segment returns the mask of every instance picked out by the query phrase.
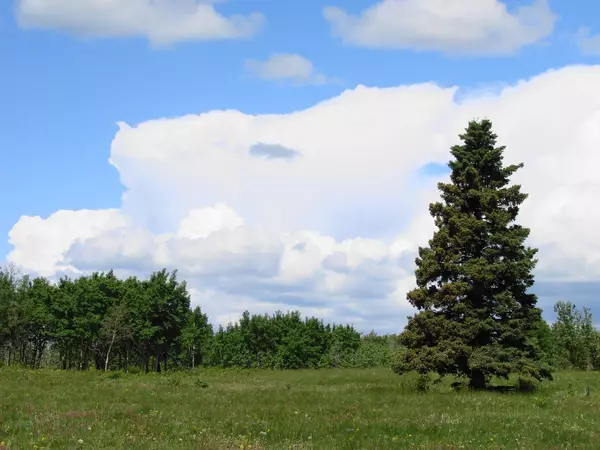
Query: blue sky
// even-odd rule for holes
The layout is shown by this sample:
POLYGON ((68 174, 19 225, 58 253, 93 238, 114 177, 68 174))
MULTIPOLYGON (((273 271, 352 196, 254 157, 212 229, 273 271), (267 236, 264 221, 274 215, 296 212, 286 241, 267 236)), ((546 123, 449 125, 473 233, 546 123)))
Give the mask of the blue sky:
MULTIPOLYGON (((259 32, 250 38, 203 41, 191 40, 157 48, 144 37, 83 37, 59 26, 20 26, 16 17, 17 3, 10 1, 0 3, 0 147, 2 154, 0 169, 0 190, 4 192, 0 218, 0 259, 12 249, 7 240, 9 230, 24 216, 48 216, 58 210, 119 208, 125 187, 119 182, 119 172, 107 162, 120 120, 132 125, 163 117, 177 117, 217 110, 238 110, 246 114, 282 114, 305 109, 359 85, 386 87, 431 82, 443 87, 461 86, 457 99, 469 93, 514 83, 552 69, 575 64, 596 64, 600 59, 598 55, 583 53, 577 43, 577 32, 582 27, 590 27, 592 32, 600 32, 600 3, 589 0, 574 2, 550 0, 548 5, 558 18, 551 34, 508 55, 453 55, 443 51, 379 48, 354 45, 332 35, 332 27, 322 13, 324 6, 337 6, 356 14, 375 4, 374 0, 284 2, 271 0, 231 0, 215 4, 218 11, 226 15, 259 12, 267 18, 259 32), (251 74, 245 65, 247 59, 266 60, 274 53, 298 54, 312 62, 316 70, 333 82, 299 85, 281 80, 265 80, 251 74)), ((510 12, 531 1, 511 0, 505 2, 510 12)), ((432 162, 423 172, 439 176, 439 163, 432 162)))

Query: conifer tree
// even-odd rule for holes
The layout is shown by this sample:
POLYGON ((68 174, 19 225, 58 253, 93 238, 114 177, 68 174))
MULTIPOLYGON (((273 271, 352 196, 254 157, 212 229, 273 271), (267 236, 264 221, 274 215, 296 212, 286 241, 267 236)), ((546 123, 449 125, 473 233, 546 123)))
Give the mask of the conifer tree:
POLYGON ((410 303, 419 310, 409 321, 399 340, 407 349, 394 369, 399 373, 415 370, 421 373, 437 372, 440 376, 453 375, 467 378, 474 389, 485 388, 492 376, 506 377, 514 373, 539 379, 552 378, 550 369, 543 360, 543 354, 536 336, 542 310, 536 307, 538 297, 528 291, 534 283, 533 270, 537 261, 535 257, 537 250, 525 245, 530 230, 515 223, 521 205, 527 197, 518 185, 510 185, 510 178, 523 164, 504 166, 503 161, 504 146, 496 146, 497 137, 492 130, 492 123, 487 120, 471 121, 463 134, 459 135, 462 144, 451 147, 450 183, 438 183, 442 201, 430 204, 429 210, 437 229, 427 247, 418 250, 416 275, 417 287, 406 295, 410 303))

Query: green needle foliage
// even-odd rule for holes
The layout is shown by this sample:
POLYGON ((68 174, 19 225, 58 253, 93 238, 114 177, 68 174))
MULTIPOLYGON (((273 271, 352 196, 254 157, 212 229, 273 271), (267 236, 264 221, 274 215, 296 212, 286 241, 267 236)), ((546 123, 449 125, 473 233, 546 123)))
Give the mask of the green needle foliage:
POLYGON ((464 144, 451 147, 453 159, 448 165, 451 170, 451 183, 438 183, 442 201, 431 204, 429 209, 437 229, 427 248, 419 248, 416 273, 417 288, 407 294, 408 301, 420 311, 409 320, 399 342, 407 348, 395 368, 398 373, 415 370, 423 374, 436 371, 440 376, 455 375, 468 378, 473 389, 485 388, 493 375, 506 378, 513 373, 537 379, 552 378, 550 368, 545 362, 536 334, 541 320, 541 310, 536 307, 537 297, 527 291, 534 283, 532 272, 537 261, 534 257, 537 250, 524 245, 530 230, 514 223, 520 206, 527 197, 516 184, 511 186, 509 178, 524 164, 503 166, 503 146, 497 146, 490 120, 470 121, 464 134, 459 135, 464 144))

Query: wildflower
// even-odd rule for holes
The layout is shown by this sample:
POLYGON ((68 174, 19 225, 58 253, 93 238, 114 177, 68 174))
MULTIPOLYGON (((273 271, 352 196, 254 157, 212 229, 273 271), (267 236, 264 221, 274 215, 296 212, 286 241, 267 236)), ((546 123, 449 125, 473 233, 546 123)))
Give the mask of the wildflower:
POLYGON ((262 435, 266 435, 268 433, 264 431, 260 431, 261 436, 262 435))
POLYGON ((83 444, 84 440, 83 442, 83 439, 79 439, 78 442, 79 444, 83 444))

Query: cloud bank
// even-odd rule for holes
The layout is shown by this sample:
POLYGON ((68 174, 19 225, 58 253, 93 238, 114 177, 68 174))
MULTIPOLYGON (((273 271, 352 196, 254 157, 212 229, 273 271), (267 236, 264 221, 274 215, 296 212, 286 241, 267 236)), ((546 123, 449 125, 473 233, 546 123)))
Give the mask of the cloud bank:
POLYGON ((552 34, 557 17, 550 9, 546 0, 537 0, 519 7, 513 11, 509 11, 506 4, 498 0, 462 0, 458 1, 438 0, 382 0, 356 15, 350 14, 337 7, 326 7, 323 12, 326 19, 330 22, 333 34, 349 44, 365 47, 407 49, 418 51, 437 51, 452 54, 491 55, 512 54, 521 48, 538 42, 552 34))
POLYGON ((498 93, 456 101, 458 89, 423 84, 383 88, 359 86, 304 110, 278 115, 249 115, 239 111, 215 111, 171 119, 157 119, 134 126, 122 123, 110 147, 110 162, 118 171, 126 190, 119 210, 59 211, 46 218, 22 216, 8 234, 14 248, 7 258, 26 270, 49 276, 115 268, 123 274, 140 274, 159 267, 178 268, 192 288, 193 299, 220 323, 236 318, 245 309, 260 313, 292 308, 338 322, 352 322, 362 330, 399 331, 411 310, 404 297, 414 283, 414 259, 417 246, 426 244, 434 229, 427 203, 438 198, 435 183, 447 176, 438 170, 449 158, 449 149, 471 118, 491 118, 509 163, 525 161, 525 167, 514 178, 530 195, 521 212, 520 222, 532 228, 530 243, 540 248, 537 280, 600 282, 600 212, 592 206, 600 195, 600 152, 600 66, 574 66, 553 70, 505 88, 498 93), (289 157, 286 149, 300 156, 289 157))
POLYGON ((182 41, 202 41, 224 39, 246 38, 255 35, 264 24, 264 17, 257 12, 245 16, 241 15, 224 16, 217 11, 211 1, 181 0, 23 0, 17 0, 16 7, 17 18, 22 27, 61 30, 78 35, 89 37, 143 37, 157 45, 164 45, 182 41))

